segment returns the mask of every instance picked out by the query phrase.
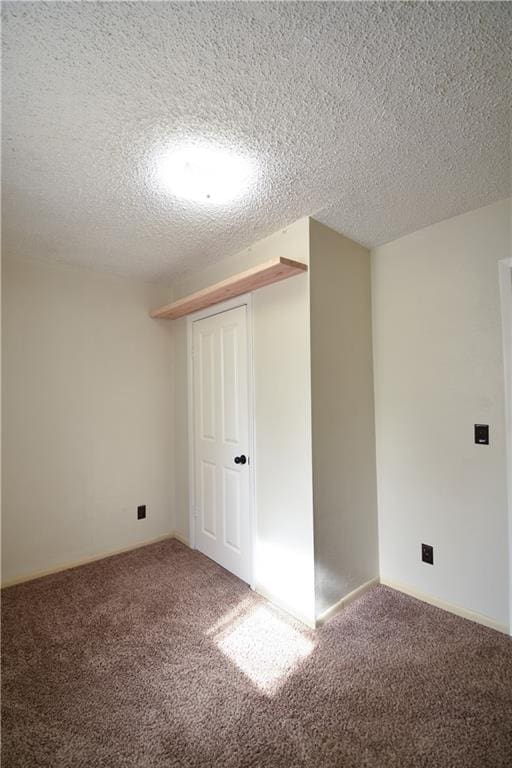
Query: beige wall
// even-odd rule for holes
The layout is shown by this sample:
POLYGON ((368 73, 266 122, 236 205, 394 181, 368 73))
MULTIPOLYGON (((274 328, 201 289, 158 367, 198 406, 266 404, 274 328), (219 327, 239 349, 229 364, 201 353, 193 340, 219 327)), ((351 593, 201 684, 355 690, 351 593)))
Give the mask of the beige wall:
POLYGON ((378 575, 378 547, 373 386, 370 273, 370 254, 368 250, 312 219, 310 233, 310 255, 313 479, 316 611, 319 615, 353 590, 378 575))
MULTIPOLYGON (((58 265, 29 261, 6 261, 3 272, 3 579, 7 581, 156 538, 173 531, 189 539, 186 321, 151 321, 147 311, 172 297, 158 286, 58 265), (136 521, 136 505, 148 504, 148 520, 136 521)), ((508 573, 503 369, 497 261, 510 255, 510 203, 505 201, 435 225, 376 249, 372 256, 373 324, 380 568, 383 579, 503 623, 508 621, 508 573), (490 423, 491 446, 473 445, 473 423, 490 423), (420 542, 435 545, 435 567, 420 563, 420 542)), ((277 255, 310 263, 309 273, 262 289, 253 294, 256 446, 256 586, 262 593, 307 622, 377 572, 368 251, 307 217, 173 287, 175 298, 277 255)))
MULTIPOLYGON (((310 384, 309 280, 306 274, 257 290, 253 295, 254 376, 255 395, 256 471, 256 512, 255 579, 256 588, 295 615, 311 623, 314 618, 313 529, 311 447, 310 384)), ((309 219, 301 219, 288 228, 257 243, 250 248, 207 269, 175 287, 176 298, 271 258, 281 256, 309 263, 309 219)), ((176 409, 175 453, 176 457, 176 530, 184 538, 189 539, 187 401, 187 360, 186 319, 173 323, 176 359, 175 405, 176 409)))
POLYGON ((28 261, 3 261, 3 580, 7 581, 149 540, 172 532, 173 439, 173 389, 172 334, 169 324, 149 319, 148 310, 164 298, 154 285, 58 265, 28 261), (147 520, 136 521, 136 507, 146 503, 147 520))
POLYGON ((510 202, 502 202, 444 221, 376 249, 373 254, 374 350, 381 577, 484 616, 506 625, 508 618, 508 581, 504 385, 498 273, 498 261, 510 256, 510 202), (478 446, 473 444, 473 424, 490 424, 490 446, 478 446), (420 562, 420 542, 434 545, 434 567, 420 562))

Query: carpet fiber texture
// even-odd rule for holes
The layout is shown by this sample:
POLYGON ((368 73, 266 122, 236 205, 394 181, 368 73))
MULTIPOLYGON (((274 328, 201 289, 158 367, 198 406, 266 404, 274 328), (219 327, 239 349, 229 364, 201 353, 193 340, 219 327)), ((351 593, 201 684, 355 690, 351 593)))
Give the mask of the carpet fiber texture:
POLYGON ((269 605, 225 570, 173 539, 3 591, 3 729, 2 768, 160 768, 205 766, 271 768, 300 767, 503 768, 512 766, 512 643, 510 638, 380 586, 372 589, 315 633, 269 605))

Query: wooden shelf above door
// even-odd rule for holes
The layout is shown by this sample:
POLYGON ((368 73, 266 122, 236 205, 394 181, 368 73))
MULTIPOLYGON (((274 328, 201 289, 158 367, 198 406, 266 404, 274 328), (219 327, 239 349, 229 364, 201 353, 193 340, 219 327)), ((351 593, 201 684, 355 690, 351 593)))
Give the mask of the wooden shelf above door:
POLYGON ((243 294, 302 273, 308 270, 307 264, 284 258, 276 258, 252 268, 176 301, 172 303, 151 311, 150 315, 154 318, 175 319, 243 294))

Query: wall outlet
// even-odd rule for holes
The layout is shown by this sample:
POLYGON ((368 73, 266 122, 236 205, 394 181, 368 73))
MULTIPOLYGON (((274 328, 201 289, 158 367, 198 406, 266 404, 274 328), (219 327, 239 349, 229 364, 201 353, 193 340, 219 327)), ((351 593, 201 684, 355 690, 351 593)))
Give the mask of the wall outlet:
POLYGON ((137 518, 138 520, 147 518, 146 517, 146 505, 139 505, 137 508, 137 518))
POLYGON ((433 546, 425 544, 421 544, 421 556, 422 562, 433 565, 434 563, 433 546))
POLYGON ((489 445, 489 425, 479 424, 474 424, 474 440, 475 444, 485 445, 489 445))

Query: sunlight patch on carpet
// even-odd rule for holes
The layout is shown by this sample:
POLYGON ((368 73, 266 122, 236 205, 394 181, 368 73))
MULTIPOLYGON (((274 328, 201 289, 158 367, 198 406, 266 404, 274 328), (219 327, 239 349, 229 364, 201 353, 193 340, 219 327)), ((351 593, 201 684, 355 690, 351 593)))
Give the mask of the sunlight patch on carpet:
POLYGON ((301 661, 309 655, 315 647, 313 642, 265 606, 260 606, 250 611, 232 626, 215 637, 216 646, 265 694, 273 695, 301 661))

